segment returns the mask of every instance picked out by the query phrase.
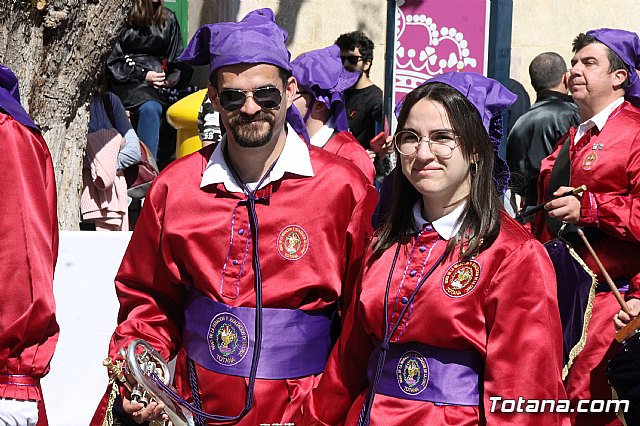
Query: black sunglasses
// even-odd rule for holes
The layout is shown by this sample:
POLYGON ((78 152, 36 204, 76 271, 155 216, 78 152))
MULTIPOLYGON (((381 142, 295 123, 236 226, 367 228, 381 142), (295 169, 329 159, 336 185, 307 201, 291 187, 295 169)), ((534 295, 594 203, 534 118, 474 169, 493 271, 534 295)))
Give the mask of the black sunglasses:
POLYGON ((222 107, 228 111, 235 111, 243 107, 249 93, 253 99, 261 108, 272 109, 277 109, 280 105, 282 98, 280 90, 275 87, 266 87, 264 88, 260 88, 253 91, 246 91, 235 89, 226 89, 219 92, 218 99, 222 107))
POLYGON ((350 55, 346 56, 340 56, 342 63, 346 62, 345 61, 345 60, 349 62, 352 65, 356 65, 359 61, 363 60, 363 57, 361 56, 353 55, 350 55))

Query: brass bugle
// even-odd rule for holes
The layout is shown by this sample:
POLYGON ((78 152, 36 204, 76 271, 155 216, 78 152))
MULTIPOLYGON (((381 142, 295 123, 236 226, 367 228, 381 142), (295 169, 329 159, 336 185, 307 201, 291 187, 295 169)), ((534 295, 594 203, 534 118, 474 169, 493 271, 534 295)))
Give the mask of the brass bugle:
POLYGON ((103 364, 108 369, 110 377, 123 385, 130 391, 132 402, 140 402, 146 405, 153 401, 164 403, 165 407, 164 411, 169 418, 169 422, 163 422, 164 425, 179 426, 194 426, 195 422, 191 413, 184 409, 172 400, 162 387, 158 386, 152 377, 152 373, 166 385, 171 384, 171 372, 166 361, 147 341, 140 339, 135 339, 128 346, 120 350, 120 355, 124 357, 122 361, 114 361, 110 358, 104 359, 103 364), (131 376, 131 382, 126 376, 131 376))

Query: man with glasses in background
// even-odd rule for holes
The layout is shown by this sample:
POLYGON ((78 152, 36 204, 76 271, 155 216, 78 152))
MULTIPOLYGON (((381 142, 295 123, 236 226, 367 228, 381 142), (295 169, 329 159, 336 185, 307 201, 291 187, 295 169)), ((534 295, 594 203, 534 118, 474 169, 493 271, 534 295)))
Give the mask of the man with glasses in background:
MULTIPOLYGON (((115 282, 121 305, 118 326, 110 343, 109 354, 117 362, 119 350, 138 338, 147 340, 166 360, 177 355, 175 379, 177 394, 208 414, 197 420, 249 425, 288 423, 323 371, 332 343, 336 315, 352 294, 371 227, 371 216, 377 200, 374 188, 356 166, 314 146, 310 146, 285 122, 298 85, 291 73, 290 55, 285 45, 288 32, 276 25, 270 8, 250 12, 241 22, 206 25, 198 30, 180 58, 191 65, 210 65, 209 95, 227 132, 219 142, 174 162, 164 170, 151 187, 115 282)), ((106 395, 92 423, 99 424, 111 413, 131 415, 137 423, 163 417, 164 404, 132 402, 129 394, 115 385, 110 392, 120 394, 109 408, 106 395)))
POLYGON ((383 112, 382 101, 383 95, 382 90, 371 81, 369 77, 373 59, 374 44, 361 30, 340 35, 335 43, 340 47, 341 59, 345 68, 350 71, 357 71, 361 73, 361 77, 354 86, 345 92, 345 103, 349 129, 367 151, 374 162, 376 170, 376 176, 378 183, 391 171, 394 165, 393 150, 391 143, 385 143, 385 137, 379 138, 377 143, 373 140, 383 129, 383 112))

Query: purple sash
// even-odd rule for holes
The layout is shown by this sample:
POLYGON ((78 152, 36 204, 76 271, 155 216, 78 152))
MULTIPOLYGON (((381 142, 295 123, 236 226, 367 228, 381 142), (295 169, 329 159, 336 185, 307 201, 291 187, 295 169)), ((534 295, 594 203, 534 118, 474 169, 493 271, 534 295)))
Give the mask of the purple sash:
MULTIPOLYGON (((408 343, 406 344, 390 344, 380 380, 376 389, 376 393, 398 398, 431 402, 437 405, 456 405, 475 406, 479 405, 479 375, 482 374, 484 363, 480 355, 474 350, 454 350, 435 347, 418 343, 408 343)), ((370 384, 375 372, 379 348, 370 357, 368 373, 370 384)))
MULTIPOLYGON (((232 307, 215 301, 195 290, 190 289, 185 313, 184 340, 183 345, 189 357, 205 368, 223 374, 245 377, 249 377, 254 346, 255 309, 246 307, 232 307)), ((333 342, 331 338, 331 329, 333 310, 309 311, 290 309, 263 308, 263 329, 261 353, 256 377, 263 379, 287 379, 303 377, 320 373, 324 370, 333 342)))

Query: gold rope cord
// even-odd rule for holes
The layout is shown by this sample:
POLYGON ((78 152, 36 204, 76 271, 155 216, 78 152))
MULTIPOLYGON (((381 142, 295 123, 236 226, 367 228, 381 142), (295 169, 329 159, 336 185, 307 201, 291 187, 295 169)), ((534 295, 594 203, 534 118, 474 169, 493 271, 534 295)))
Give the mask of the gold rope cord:
MULTIPOLYGON (((628 426, 625 418, 624 417, 624 412, 622 408, 622 406, 618 406, 619 408, 618 413, 617 411, 617 416, 621 421, 623 425, 624 426, 628 426)), ((612 395, 612 400, 619 400, 619 397, 615 389, 616 388, 611 387, 612 395)))
POLYGON ((567 363, 563 368, 562 375, 562 380, 565 380, 572 365, 575 359, 584 348, 586 343, 588 326, 592 315, 596 289, 598 285, 597 276, 586 264, 583 260, 575 251, 568 241, 563 240, 571 255, 591 277, 592 281, 589 293, 587 307, 584 315, 582 331, 580 340, 571 349, 567 363))
POLYGON ((111 386, 111 390, 109 396, 108 403, 106 409, 105 416, 103 420, 102 426, 114 426, 113 409, 114 402, 119 393, 119 385, 114 377, 113 379, 110 379, 109 383, 111 386))

